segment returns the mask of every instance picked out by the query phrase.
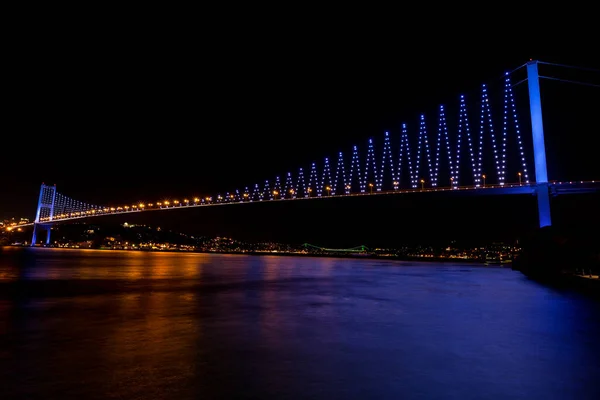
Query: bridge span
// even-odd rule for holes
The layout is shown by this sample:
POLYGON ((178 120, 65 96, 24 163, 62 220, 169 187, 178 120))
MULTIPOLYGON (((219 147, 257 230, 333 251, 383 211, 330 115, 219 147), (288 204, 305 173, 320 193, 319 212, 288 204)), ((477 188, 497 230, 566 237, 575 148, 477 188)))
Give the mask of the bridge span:
POLYGON ((481 85, 481 95, 473 101, 479 109, 478 117, 473 117, 465 95, 460 95, 455 112, 456 125, 450 130, 447 115, 451 110, 443 105, 438 108, 436 124, 432 124, 424 114, 420 115, 412 139, 408 133, 408 124, 403 123, 396 142, 387 131, 380 146, 369 138, 364 158, 360 157, 358 146, 352 146, 349 157, 344 157, 344 152, 337 152, 335 160, 325 157, 320 169, 314 161, 308 169, 299 168, 293 176, 292 172, 239 189, 207 196, 110 205, 94 205, 74 199, 57 192, 56 186, 42 184, 34 223, 20 226, 33 225, 32 245, 37 243, 37 229, 47 229, 46 244, 50 241, 50 225, 57 223, 103 216, 188 208, 281 201, 319 200, 365 196, 412 195, 427 193, 449 193, 460 195, 533 195, 537 196, 539 227, 551 226, 550 197, 560 195, 599 192, 600 180, 557 182, 548 179, 539 82, 538 61, 532 60, 505 75, 499 103, 490 102, 492 95, 487 85, 481 85), (531 149, 527 149, 529 141, 524 141, 510 75, 521 68, 526 68, 527 78, 528 90, 531 149), (503 104, 502 110, 495 115, 492 104, 503 104), (430 131, 437 132, 430 141, 430 131))

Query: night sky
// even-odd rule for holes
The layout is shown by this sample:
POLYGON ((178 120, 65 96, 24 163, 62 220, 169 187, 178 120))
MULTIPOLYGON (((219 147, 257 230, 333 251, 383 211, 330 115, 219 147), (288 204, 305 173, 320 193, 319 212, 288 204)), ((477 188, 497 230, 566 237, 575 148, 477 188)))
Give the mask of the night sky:
MULTIPOLYGON (((532 59, 595 68, 600 66, 592 51, 580 52, 568 44, 526 47, 521 40, 507 37, 482 47, 478 37, 440 34, 429 40, 392 27, 370 31, 349 23, 331 27, 326 20, 300 23, 246 24, 231 32, 186 27, 152 33, 135 30, 116 31, 108 27, 84 35, 60 28, 50 34, 27 37, 14 60, 14 80, 18 89, 10 93, 9 121, 2 136, 0 218, 34 217, 40 183, 56 184, 60 193, 89 203, 116 205, 156 201, 165 198, 203 196, 253 185, 330 157, 357 144, 365 150, 368 137, 379 141, 387 130, 398 144, 401 122, 417 127, 420 112, 431 113, 431 137, 435 138, 435 111, 439 104, 456 105, 460 93, 478 95, 481 83, 501 84, 502 75, 532 59)), ((433 234, 446 238, 468 231, 470 236, 508 237, 536 226, 535 202, 530 197, 493 198, 415 197, 377 202, 372 199, 241 205, 191 210, 148 213, 118 220, 138 221, 206 235, 226 235, 255 240, 280 240, 357 245, 368 242, 385 244, 433 234)), ((550 179, 600 179, 596 153, 588 140, 600 133, 596 121, 600 89, 542 80, 542 89, 550 179)), ((542 73, 565 78, 592 81, 594 76, 548 66, 542 73)), ((568 212, 588 200, 563 201, 564 221, 574 221, 568 212)), ((514 88, 520 107, 527 106, 526 83, 514 88)))

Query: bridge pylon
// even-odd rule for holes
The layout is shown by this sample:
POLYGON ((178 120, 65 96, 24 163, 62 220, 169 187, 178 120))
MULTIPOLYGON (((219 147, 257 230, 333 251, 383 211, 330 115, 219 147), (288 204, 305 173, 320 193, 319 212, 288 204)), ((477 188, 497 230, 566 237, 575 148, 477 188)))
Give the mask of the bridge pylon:
POLYGON ((37 235, 38 229, 44 229, 47 233, 45 243, 46 245, 50 244, 51 228, 51 224, 54 214, 54 207, 56 199, 56 185, 46 185, 42 183, 39 196, 38 205, 34 222, 31 246, 35 246, 37 242, 37 235), (44 222, 39 222, 44 219, 44 222))
POLYGON ((536 192, 538 205, 539 227, 551 226, 551 216, 549 190, 546 161, 546 153, 544 137, 539 78, 537 60, 531 60, 526 64, 527 68, 527 77, 529 93, 530 109, 532 130, 535 172, 536 178, 536 192))

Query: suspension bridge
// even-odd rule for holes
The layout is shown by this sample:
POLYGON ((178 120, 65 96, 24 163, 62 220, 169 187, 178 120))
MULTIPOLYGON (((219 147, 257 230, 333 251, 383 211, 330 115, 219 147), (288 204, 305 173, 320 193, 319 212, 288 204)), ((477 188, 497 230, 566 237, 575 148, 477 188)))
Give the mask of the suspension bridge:
POLYGON ((455 192, 473 195, 499 195, 528 194, 537 196, 539 227, 551 226, 550 196, 600 191, 600 180, 559 182, 548 180, 540 90, 538 64, 543 62, 532 60, 504 76, 503 89, 495 94, 484 84, 475 99, 460 94, 454 116, 457 123, 450 128, 447 119, 450 108, 440 105, 434 118, 421 114, 418 119, 418 126, 410 130, 407 124, 402 124, 400 134, 395 136, 385 132, 381 143, 369 138, 364 154, 358 146, 352 146, 348 153, 338 152, 334 158, 327 157, 319 164, 313 162, 306 168, 244 187, 210 195, 176 199, 162 199, 134 204, 96 205, 73 199, 58 192, 55 185, 41 185, 36 216, 33 223, 20 226, 33 225, 32 245, 37 244, 38 230, 47 230, 45 243, 50 244, 50 226, 56 223, 100 216, 186 208, 243 204, 271 201, 297 201, 359 196, 413 194, 428 192, 455 192), (521 67, 526 69, 528 89, 530 126, 523 128, 513 91, 512 73, 521 67), (477 107, 469 107, 473 101, 477 107))
POLYGON ((360 254, 368 252, 370 250, 366 246, 362 245, 349 248, 342 249, 336 248, 326 248, 314 245, 307 243, 302 243, 302 247, 307 250, 313 250, 333 253, 346 254, 360 254))

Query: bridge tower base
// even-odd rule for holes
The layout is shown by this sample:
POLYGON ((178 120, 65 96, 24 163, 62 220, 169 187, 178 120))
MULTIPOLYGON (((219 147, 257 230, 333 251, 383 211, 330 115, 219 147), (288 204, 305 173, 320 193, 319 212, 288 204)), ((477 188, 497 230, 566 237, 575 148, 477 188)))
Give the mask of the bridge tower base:
POLYGON ((46 245, 50 244, 51 230, 51 221, 53 220, 54 212, 54 208, 56 197, 56 185, 50 186, 42 183, 40 191, 36 216, 33 227, 31 246, 35 246, 37 242, 37 233, 39 228, 45 229, 47 233, 45 243, 46 245))
POLYGON ((45 230, 46 234, 45 245, 49 245, 50 244, 51 236, 51 224, 46 224, 34 223, 33 228, 33 230, 31 246, 35 246, 35 245, 37 241, 37 235, 40 229, 41 230, 45 230))
POLYGON ((529 93, 530 109, 532 130, 535 172, 536 180, 536 191, 538 207, 539 227, 551 226, 551 215, 549 189, 547 173, 546 156, 543 127, 541 101, 538 68, 538 60, 532 60, 527 63, 527 77, 529 93))

